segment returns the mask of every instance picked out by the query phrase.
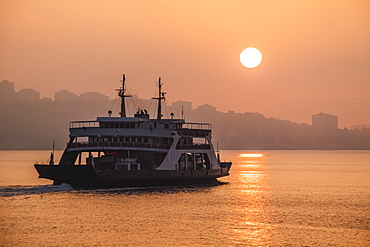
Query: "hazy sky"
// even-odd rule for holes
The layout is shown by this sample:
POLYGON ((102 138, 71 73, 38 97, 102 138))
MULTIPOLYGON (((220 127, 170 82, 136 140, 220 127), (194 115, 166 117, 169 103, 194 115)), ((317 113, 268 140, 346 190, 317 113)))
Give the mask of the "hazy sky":
POLYGON ((238 112, 249 112, 258 111, 268 116, 308 122, 311 114, 319 110, 338 115, 348 124, 370 123, 370 105, 358 104, 349 105, 348 111, 358 111, 358 115, 350 116, 333 107, 324 106, 329 98, 349 102, 370 102, 370 0, 312 0, 277 0, 179 1, 120 1, 106 0, 102 1, 86 0, 81 1, 53 0, 0 0, 0 80, 15 81, 16 89, 31 88, 40 92, 42 97, 54 97, 54 92, 64 89, 80 94, 89 91, 96 91, 114 98, 122 73, 126 73, 126 81, 131 92, 142 98, 154 97, 156 79, 161 76, 170 103, 179 100, 193 101, 195 106, 208 103, 221 111, 234 110, 238 112), (246 69, 239 63, 239 53, 249 45, 258 48, 263 54, 262 64, 254 69, 246 69), (299 116, 300 109, 285 110, 295 102, 315 102, 315 108, 306 107, 306 111, 299 116))

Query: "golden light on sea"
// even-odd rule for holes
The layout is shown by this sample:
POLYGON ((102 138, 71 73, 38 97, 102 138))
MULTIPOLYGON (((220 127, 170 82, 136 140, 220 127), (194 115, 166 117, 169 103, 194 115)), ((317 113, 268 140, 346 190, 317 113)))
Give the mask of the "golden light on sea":
POLYGON ((254 158, 263 157, 263 154, 261 153, 243 153, 238 155, 240 156, 238 157, 250 158, 254 158))

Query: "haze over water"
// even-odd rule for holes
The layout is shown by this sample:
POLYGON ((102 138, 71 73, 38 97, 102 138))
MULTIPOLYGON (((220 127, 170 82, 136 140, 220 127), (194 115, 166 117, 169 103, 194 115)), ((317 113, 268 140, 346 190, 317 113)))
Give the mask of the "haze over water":
MULTIPOLYGON (((233 166, 229 177, 220 180, 225 183, 217 186, 153 188, 133 188, 102 190, 75 190, 68 185, 52 186, 50 181, 37 178, 32 164, 36 161, 46 161, 49 151, 0 151, 0 171, 0 246, 254 246, 370 246, 370 151, 221 151, 223 160, 233 160, 233 166)), ((60 157, 62 151, 57 151, 56 158, 60 157)))

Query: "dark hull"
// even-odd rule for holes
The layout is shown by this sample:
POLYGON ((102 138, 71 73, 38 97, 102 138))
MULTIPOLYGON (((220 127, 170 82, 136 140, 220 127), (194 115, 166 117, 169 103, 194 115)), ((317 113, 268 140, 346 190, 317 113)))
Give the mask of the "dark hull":
POLYGON ((76 188, 106 188, 129 187, 164 186, 182 185, 201 184, 213 184, 218 183, 217 178, 229 175, 229 167, 224 167, 220 169, 204 170, 175 170, 171 171, 165 170, 138 170, 122 171, 108 170, 96 172, 95 171, 92 166, 86 165, 63 165, 65 166, 56 165, 52 166, 46 165, 35 164, 35 167, 39 174, 39 177, 53 180, 55 184, 67 183, 76 188))

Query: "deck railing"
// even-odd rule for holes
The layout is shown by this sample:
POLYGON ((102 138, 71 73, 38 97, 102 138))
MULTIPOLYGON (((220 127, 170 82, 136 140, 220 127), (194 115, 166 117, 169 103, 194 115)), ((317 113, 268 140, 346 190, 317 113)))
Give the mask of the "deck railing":
POLYGON ((182 129, 200 130, 210 130, 212 129, 212 125, 207 123, 185 123, 182 125, 182 129))
MULTIPOLYGON (((68 143, 67 146, 69 148, 77 148, 104 147, 128 147, 147 148, 164 149, 168 149, 170 148, 172 144, 168 144, 146 143, 132 143, 112 142, 76 142, 72 143, 68 143)), ((182 145, 178 144, 177 146, 176 144, 176 149, 184 150, 188 149, 189 150, 193 150, 197 149, 202 150, 208 150, 212 147, 211 146, 210 144, 184 144, 182 145)))
POLYGON ((210 130, 200 130, 188 129, 184 129, 177 132, 182 136, 186 135, 189 136, 194 136, 203 137, 207 136, 210 132, 210 130))
POLYGON ((170 145, 172 144, 167 144, 147 143, 132 143, 112 142, 75 142, 73 143, 68 143, 67 146, 69 148, 74 148, 93 147, 129 147, 148 148, 168 149, 172 146, 170 145))
MULTIPOLYGON (((212 125, 211 124, 203 123, 183 123, 181 129, 186 130, 206 130, 210 131, 212 129, 212 125)), ((97 121, 71 121, 70 124, 70 128, 86 128, 97 127, 101 127, 99 122, 97 121)), ((117 126, 113 124, 120 124, 121 123, 112 123, 113 125, 111 126, 114 126, 110 128, 124 128, 119 125, 117 126)), ((129 127, 124 127, 127 128, 129 127)))
POLYGON ((211 144, 186 144, 180 145, 179 143, 176 147, 176 149, 185 150, 187 149, 192 150, 198 149, 201 150, 209 150, 211 146, 209 145, 211 144))

